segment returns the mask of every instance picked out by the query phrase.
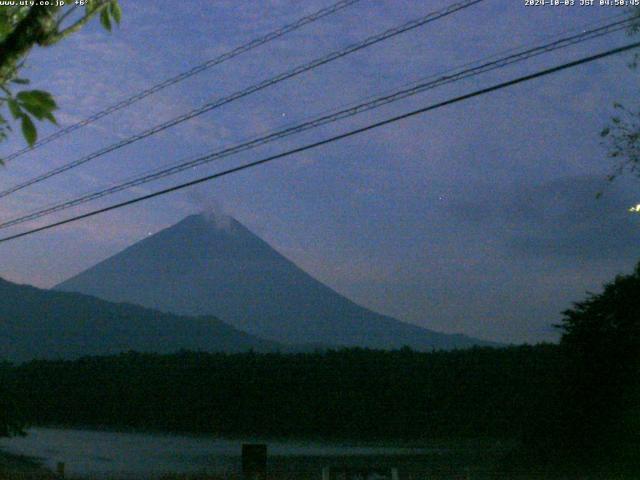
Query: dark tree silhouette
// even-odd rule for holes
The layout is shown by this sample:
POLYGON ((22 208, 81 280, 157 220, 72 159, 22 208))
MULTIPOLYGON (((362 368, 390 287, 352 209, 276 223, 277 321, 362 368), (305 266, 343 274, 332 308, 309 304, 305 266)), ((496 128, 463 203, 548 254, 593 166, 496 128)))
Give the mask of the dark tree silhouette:
POLYGON ((541 345, 536 347, 482 348, 454 351, 416 352, 409 349, 386 351, 359 349, 294 354, 260 353, 233 354, 184 352, 168 355, 144 354, 132 352, 114 356, 87 357, 72 361, 33 361, 16 367, 20 393, 28 419, 35 424, 77 425, 257 436, 364 439, 481 438, 514 438, 519 434, 522 420, 531 415, 538 396, 549 390, 547 373, 557 362, 557 345, 541 345))
POLYGON ((24 426, 23 418, 18 409, 18 404, 15 389, 15 372, 11 365, 4 362, 0 362, 0 437, 22 434, 24 426))
POLYGON ((592 294, 566 311, 559 327, 563 333, 561 340, 561 360, 556 366, 557 390, 546 399, 547 407, 539 410, 541 414, 532 425, 524 443, 537 462, 546 461, 563 464, 573 469, 580 468, 592 471, 597 468, 614 469, 640 468, 637 457, 640 445, 640 263, 632 274, 619 277, 605 285, 602 294, 592 294))
POLYGON ((604 291, 597 295, 591 293, 586 300, 576 303, 573 308, 564 312, 564 318, 560 327, 563 331, 561 345, 566 352, 569 363, 568 367, 573 378, 570 384, 576 432, 581 444, 586 444, 591 455, 598 453, 610 456, 613 450, 618 451, 626 444, 640 441, 640 263, 632 274, 618 277, 604 286, 604 291))

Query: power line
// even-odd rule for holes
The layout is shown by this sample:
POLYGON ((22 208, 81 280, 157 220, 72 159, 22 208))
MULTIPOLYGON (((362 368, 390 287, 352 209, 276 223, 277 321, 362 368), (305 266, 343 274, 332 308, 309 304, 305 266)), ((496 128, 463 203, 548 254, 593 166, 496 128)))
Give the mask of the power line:
POLYGON ((473 67, 459 71, 453 74, 443 75, 434 80, 413 85, 333 113, 317 117, 311 120, 217 151, 150 172, 104 189, 82 195, 73 199, 40 209, 28 214, 0 223, 0 229, 7 228, 82 204, 192 168, 248 150, 282 138, 346 118, 423 92, 446 84, 451 83, 507 66, 543 54, 616 32, 626 28, 631 19, 628 18, 563 38, 473 67))
POLYGON ((361 0, 342 0, 330 6, 303 17, 290 24, 284 26, 265 35, 200 64, 190 69, 141 91, 82 120, 61 129, 39 140, 32 146, 20 149, 5 157, 3 161, 8 162, 24 154, 86 126, 102 118, 131 105, 149 96, 233 58, 283 36, 300 28, 337 12, 361 0))
POLYGON ((79 166, 113 151, 148 137, 222 106, 310 70, 393 37, 452 14, 485 0, 463 0, 450 6, 395 27, 322 57, 232 94, 209 103, 175 118, 92 153, 75 161, 66 164, 5 190, 0 192, 0 198, 4 197, 35 184, 79 166))
POLYGON ((242 165, 155 192, 63 220, 6 237, 0 238, 0 243, 6 242, 42 231, 114 210, 173 192, 270 162, 347 138, 390 124, 440 108, 499 90, 591 62, 640 47, 640 41, 566 63, 475 91, 393 117, 338 135, 242 165))

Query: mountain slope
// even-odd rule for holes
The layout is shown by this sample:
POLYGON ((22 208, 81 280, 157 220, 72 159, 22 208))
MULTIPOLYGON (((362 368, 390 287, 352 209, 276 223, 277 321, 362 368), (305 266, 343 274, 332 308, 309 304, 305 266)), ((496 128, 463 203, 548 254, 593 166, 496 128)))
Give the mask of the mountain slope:
POLYGON ((144 352, 170 353, 183 349, 209 351, 275 350, 278 346, 274 343, 262 340, 240 331, 213 317, 188 317, 160 312, 129 304, 116 304, 82 294, 42 290, 29 286, 19 285, 0 279, 0 358, 18 362, 36 358, 45 359, 60 358, 69 359, 87 355, 112 354, 132 350, 144 352))
POLYGON ((419 349, 464 347, 484 342, 460 335, 448 335, 428 330, 373 312, 354 303, 313 278, 284 257, 234 219, 227 217, 223 222, 201 215, 192 215, 173 226, 146 238, 117 254, 57 286, 59 290, 81 292, 113 301, 126 301, 165 311, 189 315, 212 314, 241 329, 261 337, 292 344, 319 343, 329 345, 364 346, 376 348, 397 348, 406 345, 419 349))

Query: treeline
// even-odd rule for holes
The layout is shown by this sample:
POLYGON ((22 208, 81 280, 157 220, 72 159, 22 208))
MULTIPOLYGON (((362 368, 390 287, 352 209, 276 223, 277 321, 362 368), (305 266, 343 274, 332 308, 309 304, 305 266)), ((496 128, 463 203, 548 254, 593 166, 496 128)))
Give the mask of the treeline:
POLYGON ((549 393, 558 389, 559 347, 551 345, 503 348, 478 348, 456 351, 423 353, 410 350, 386 351, 355 349, 299 354, 215 354, 184 352, 171 355, 142 354, 133 352, 113 356, 88 357, 73 361, 35 361, 15 367, 16 389, 25 417, 32 424, 56 424, 240 435, 375 439, 414 439, 456 437, 482 437, 515 438, 544 410, 549 393))

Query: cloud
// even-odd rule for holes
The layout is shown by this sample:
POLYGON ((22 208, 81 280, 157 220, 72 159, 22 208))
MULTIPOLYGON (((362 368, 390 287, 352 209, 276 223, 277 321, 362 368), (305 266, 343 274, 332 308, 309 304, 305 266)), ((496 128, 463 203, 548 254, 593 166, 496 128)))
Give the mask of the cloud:
POLYGON ((207 221, 220 230, 230 231, 233 224, 233 218, 226 212, 222 200, 216 197, 205 187, 201 187, 187 191, 186 196, 190 202, 194 204, 198 209, 198 213, 202 214, 207 221))
POLYGON ((608 184, 602 176, 571 176, 532 186, 518 185, 489 190, 475 190, 473 198, 466 198, 452 202, 449 211, 452 216, 475 228, 490 229, 495 235, 500 235, 508 254, 525 257, 562 257, 566 259, 600 259, 625 256, 636 257, 640 243, 640 216, 633 214, 628 210, 638 199, 621 184, 608 184), (603 192, 602 198, 596 198, 597 192, 603 192))

